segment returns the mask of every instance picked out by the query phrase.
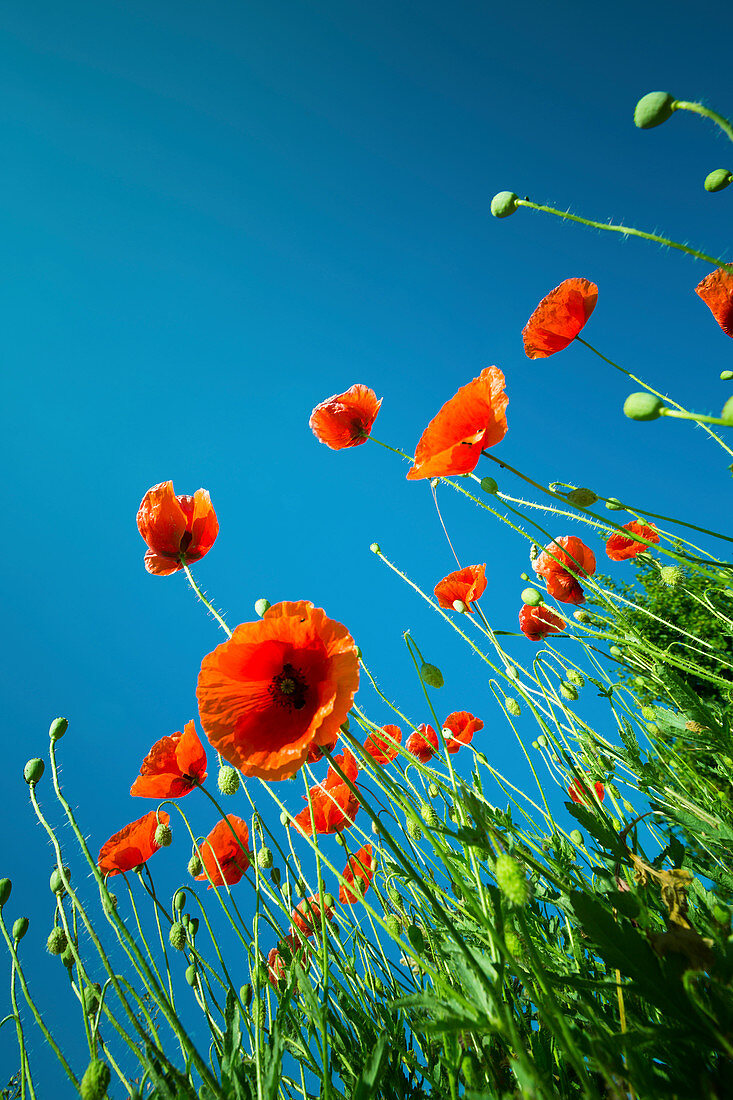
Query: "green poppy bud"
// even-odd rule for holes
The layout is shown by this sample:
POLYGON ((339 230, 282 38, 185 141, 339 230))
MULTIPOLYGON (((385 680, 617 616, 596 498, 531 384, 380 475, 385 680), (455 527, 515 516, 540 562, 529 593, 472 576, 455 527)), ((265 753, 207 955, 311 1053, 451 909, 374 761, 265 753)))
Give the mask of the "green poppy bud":
POLYGON ((180 912, 184 909, 186 902, 186 894, 184 890, 178 890, 174 896, 173 901, 173 906, 174 910, 180 912))
POLYGON ((592 616, 587 612, 582 610, 578 610, 573 613, 573 617, 579 622, 587 624, 592 622, 592 616))
POLYGON ((66 934, 63 928, 59 927, 55 927, 48 936, 46 946, 48 953, 54 956, 60 955, 65 951, 68 942, 66 934))
POLYGON ((728 381, 733 380, 733 370, 725 370, 720 373, 720 380, 724 381, 728 381))
POLYGON ((60 956, 62 963, 70 971, 74 966, 76 961, 70 944, 67 944, 67 946, 60 956))
POLYGON ((543 601, 542 595, 536 588, 528 587, 522 591, 520 598, 525 605, 534 606, 540 605, 543 601))
POLYGON ((509 697, 504 698, 504 705, 508 713, 516 717, 521 714, 521 708, 519 703, 515 698, 509 697))
POLYGON ((570 832, 569 836, 571 841, 577 846, 584 846, 584 839, 582 834, 579 830, 575 829, 570 832))
POLYGON ((659 91, 648 93, 639 100, 634 111, 634 123, 639 128, 645 129, 652 128, 661 124, 671 117, 677 102, 669 93, 659 91))
POLYGON ((271 881, 276 887, 279 886, 281 879, 281 872, 279 868, 273 867, 270 873, 271 881))
POLYGON ((428 789, 428 793, 431 798, 435 798, 439 796, 440 790, 436 783, 430 782, 428 789))
POLYGON ((621 658, 623 655, 622 650, 618 647, 614 645, 610 647, 609 652, 611 656, 617 659, 621 658))
POLYGON ((188 924, 188 929, 191 939, 195 937, 198 931, 199 925, 199 918, 195 917, 189 917, 188 924))
POLYGON ((19 917, 14 923, 12 929, 12 935, 14 940, 19 941, 26 935, 29 927, 29 919, 26 917, 19 917))
POLYGON ((270 601, 265 598, 261 598, 256 600, 254 605, 255 613, 261 618, 271 606, 270 601))
POLYGON ((577 688, 572 684, 564 680, 560 685, 560 693, 562 697, 570 701, 575 701, 578 699, 579 695, 577 688))
POLYGON ((267 847, 262 847, 257 854, 257 859, 258 865, 261 869, 266 870, 271 868, 273 864, 273 852, 267 847))
POLYGON ((245 1009, 248 1008, 252 1001, 253 993, 252 985, 249 982, 242 985, 239 992, 240 1000, 245 1009))
MULTIPOLYGON (((52 871, 49 881, 50 890, 62 898, 66 893, 66 889, 60 870, 57 868, 52 871)), ((71 873, 69 868, 65 866, 63 870, 66 881, 70 881, 71 873)))
POLYGON ((99 994, 102 988, 97 982, 84 988, 82 994, 82 1002, 85 1014, 88 1016, 92 1016, 96 1014, 99 1008, 99 994))
POLYGON ((196 965, 192 962, 187 968, 185 972, 185 979, 187 983, 192 988, 195 984, 197 976, 197 969, 196 965))
POLYGON ((10 879, 6 878, 2 878, 0 881, 0 909, 6 904, 10 897, 12 889, 12 883, 10 879))
POLYGON ((182 951, 186 945, 187 939, 187 934, 186 927, 182 922, 177 921, 172 924, 169 933, 169 940, 170 944, 175 950, 182 951))
POLYGON ((525 582, 529 581, 530 579, 529 575, 525 572, 520 573, 520 579, 525 582))
POLYGON ((416 822, 408 821, 406 825, 407 833, 414 842, 418 842, 423 836, 422 830, 416 822))
POLYGON ((63 737, 68 727, 68 720, 62 717, 57 718, 51 723, 49 731, 49 737, 52 742, 55 742, 63 737))
POLYGON ((282 811, 279 817, 281 825, 287 826, 290 819, 290 817, 287 811, 282 811))
POLYGON ((325 910, 333 909, 336 903, 334 896, 330 893, 326 892, 323 896, 323 905, 325 910))
POLYGON ((444 681, 443 675, 438 667, 425 661, 421 666, 420 673, 421 678, 425 684, 436 689, 442 688, 444 681))
POLYGON ((507 853, 503 852, 497 856, 494 867, 494 874, 500 891, 511 904, 518 907, 526 905, 530 895, 530 888, 525 872, 519 863, 507 853))
POLYGON ((402 903, 402 898, 400 892, 391 882, 386 889, 387 895, 392 903, 397 906, 402 903))
POLYGON ((425 802, 420 808, 420 813, 423 820, 429 828, 436 828, 440 822, 434 808, 425 802))
POLYGON ((235 794, 239 788, 240 784, 240 778, 237 770, 230 766, 224 765, 219 770, 217 784, 222 795, 230 796, 235 794))
POLYGON ((453 608, 456 612, 461 613, 465 613, 467 610, 467 606, 463 600, 458 599, 453 602, 453 608))
POLYGON ((192 878, 196 878, 203 873, 203 865, 200 856, 194 851, 188 863, 187 869, 192 878))
POLYGON ((495 479, 489 476, 481 478, 480 487, 481 489, 488 494, 496 494, 498 491, 498 484, 495 479))
POLYGON ((537 740, 539 747, 543 749, 547 747, 547 737, 543 734, 538 736, 537 740))
POLYGON ((409 924, 406 930, 406 933, 408 940, 415 951, 419 953, 423 952, 425 948, 425 942, 422 930, 416 924, 409 924))
POLYGON ((578 507, 586 508, 591 506, 599 500, 598 495, 593 491, 587 488, 575 488, 567 494, 566 498, 568 502, 578 507))
POLYGON ((171 845, 173 837, 172 835, 172 831, 169 825, 163 823, 159 823, 156 828, 154 835, 154 843, 159 847, 167 847, 171 845))
POLYGON ((622 511, 626 510, 620 501, 616 498, 608 498, 605 502, 606 509, 613 511, 622 511))
POLYGON ((503 191, 494 195, 491 201, 491 213, 494 217, 503 218, 513 214, 517 209, 517 194, 509 191, 503 191))
POLYGON ((27 762, 24 768, 24 778, 27 784, 34 786, 40 781, 45 769, 45 765, 43 760, 39 758, 33 758, 27 762))
POLYGON ((370 551, 377 555, 381 554, 381 549, 378 543, 374 542, 375 543, 370 544, 370 551))
POLYGON ((681 583, 684 579, 684 573, 683 569, 677 566, 665 566, 660 569, 660 578, 665 585, 673 587, 681 583))
POLYGON ((339 831, 335 835, 336 842, 339 846, 343 847, 345 843, 342 835, 339 831))
POLYGON ((623 408, 624 415, 635 421, 650 421, 659 418, 661 410, 664 406, 662 400, 651 393, 643 392, 630 394, 626 399, 623 408))
POLYGON ((721 418, 725 423, 727 425, 733 425, 733 396, 726 401, 721 412, 721 418))
POLYGON ((704 187, 707 192, 717 192, 723 190, 733 182, 733 173, 726 169, 717 169, 709 173, 704 182, 704 187))
POLYGON ((81 1100, 104 1100, 111 1078, 110 1069, 106 1063, 98 1059, 93 1059, 89 1064, 83 1076, 80 1087, 81 1100))
POLYGON ((575 670, 570 670, 568 673, 567 678, 569 682, 577 687, 582 688, 585 684, 585 679, 579 671, 575 670))

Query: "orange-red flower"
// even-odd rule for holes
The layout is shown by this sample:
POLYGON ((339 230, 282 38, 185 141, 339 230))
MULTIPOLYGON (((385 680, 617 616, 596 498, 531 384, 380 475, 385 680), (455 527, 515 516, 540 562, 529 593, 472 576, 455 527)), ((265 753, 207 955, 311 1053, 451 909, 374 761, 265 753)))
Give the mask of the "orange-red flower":
POLYGON ((519 622, 520 628, 527 638, 534 641, 540 641, 550 634, 561 632, 566 629, 567 624, 562 618, 549 608, 543 605, 532 606, 524 604, 519 613, 519 622))
POLYGON ((141 503, 137 517, 138 530, 148 546, 144 560, 147 571, 156 575, 169 575, 183 568, 182 561, 189 564, 199 561, 211 548, 218 534, 218 521, 207 490, 198 489, 193 496, 175 495, 172 482, 168 481, 155 486, 146 493, 141 503))
POLYGON ((467 611, 472 612, 471 603, 479 599, 485 590, 487 585, 485 573, 485 564, 468 566, 446 576, 435 586, 434 593, 440 607, 452 609, 455 601, 462 601, 465 605, 467 611))
POLYGON ((143 761, 138 778, 134 782, 130 791, 130 795, 160 799, 180 797, 187 794, 206 779, 206 752, 196 733, 194 721, 185 724, 184 731, 164 737, 155 743, 143 761))
MULTIPOLYGON (((301 936, 310 937, 320 932, 322 926, 320 898, 317 894, 301 901, 291 914, 291 922, 293 926, 291 933, 292 937, 300 942, 301 936)), ((325 905, 324 912, 326 920, 332 922, 334 918, 334 910, 332 906, 325 905)))
POLYGON ((462 746, 470 744, 473 738, 474 733, 480 731, 484 726, 483 721, 466 711, 452 712, 445 720, 443 726, 443 733, 446 740, 447 751, 452 754, 457 753, 462 746))
POLYGON ((364 748, 373 758, 376 763, 385 764, 394 760, 398 752, 395 742, 400 745, 402 738, 402 731, 398 725, 389 724, 382 727, 381 731, 387 737, 381 737, 379 732, 372 730, 364 744, 364 748))
POLYGON ((695 288, 696 292, 709 308, 721 328, 728 336, 733 337, 733 273, 721 268, 707 275, 695 288))
POLYGON ((198 880, 204 881, 209 880, 210 886, 232 885, 238 883, 250 865, 248 850, 249 837, 247 823, 236 815, 227 815, 226 819, 222 819, 216 824, 200 847, 200 853, 205 872, 197 876, 198 880))
MULTIPOLYGON (((588 787, 578 779, 574 779, 571 783, 568 789, 568 794, 573 802, 581 804, 592 804, 593 797, 588 787)), ((599 780, 593 784, 595 796, 600 803, 605 799, 605 789, 603 784, 599 780)))
POLYGON ((271 985, 276 988, 287 976, 287 968, 295 957, 302 961, 308 954, 307 942, 294 934, 290 934, 279 941, 278 945, 270 950, 267 960, 267 967, 268 979, 271 985))
POLYGON ((621 531, 617 531, 606 541, 606 551, 609 558, 614 561, 628 560, 645 551, 649 545, 659 543, 660 539, 659 533, 654 525, 646 525, 636 521, 632 521, 624 525, 624 529, 639 537, 639 539, 623 535, 621 531))
POLYGON ((585 278, 571 278, 564 281, 543 298, 529 319, 523 330, 524 350, 528 358, 533 359, 547 357, 566 348, 578 335, 591 315, 597 302, 598 286, 585 278))
POLYGON ((163 811, 151 811, 144 816, 129 824, 109 838, 101 848, 98 858, 98 868, 102 874, 113 875, 129 871, 146 862, 159 848, 155 841, 155 832, 159 823, 166 825, 170 822, 169 815, 163 811))
MULTIPOLYGON (((360 807, 359 799, 333 768, 329 768, 325 783, 309 788, 310 805, 294 817, 292 824, 305 836, 319 834, 328 834, 342 831, 351 826, 360 807)), ((349 753, 356 767, 355 773, 344 753, 344 757, 335 759, 340 763, 345 774, 354 782, 359 770, 353 755, 349 753)), ((309 797, 303 796, 307 802, 309 797)))
POLYGON ((439 749, 439 741, 438 734, 431 725, 420 724, 415 732, 408 737, 405 747, 407 751, 423 763, 428 763, 439 749))
POLYGON ((541 552, 533 564, 534 571, 545 579, 549 594, 558 601, 578 604, 585 601, 585 594, 576 576, 590 576, 595 572, 596 566, 594 553, 577 536, 560 536, 541 552))
POLYGON ((350 857, 342 876, 350 885, 355 885, 358 880, 356 887, 358 894, 344 885, 340 886, 339 899, 342 903, 353 903, 367 891, 376 867, 371 844, 366 844, 350 857))
POLYGON ((468 473, 475 468, 482 450, 501 442, 507 430, 506 409, 509 400, 504 390, 505 382, 503 373, 494 365, 483 370, 479 376, 463 387, 444 405, 425 430, 417 446, 413 465, 406 477, 413 480, 468 473))
POLYGON ((201 723, 213 747, 231 764, 248 775, 274 781, 292 776, 301 767, 313 745, 332 746, 353 702, 359 679, 359 660, 356 644, 346 628, 306 601, 273 604, 259 621, 239 625, 231 637, 203 659, 197 689, 201 723))
POLYGON ((373 390, 362 384, 354 384, 343 394, 335 395, 317 405, 311 413, 309 425, 318 440, 332 449, 342 449, 363 444, 368 437, 381 404, 373 390))

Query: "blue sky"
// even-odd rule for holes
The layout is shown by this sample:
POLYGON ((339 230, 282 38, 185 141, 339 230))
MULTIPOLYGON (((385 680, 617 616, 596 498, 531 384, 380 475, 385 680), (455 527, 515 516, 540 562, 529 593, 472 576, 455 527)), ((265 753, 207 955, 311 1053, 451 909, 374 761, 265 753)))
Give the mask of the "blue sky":
MULTIPOLYGON (((441 404, 486 365, 496 363, 507 375, 509 432, 496 454, 543 481, 566 480, 708 526, 727 522, 730 476, 700 431, 680 423, 633 424, 619 413, 630 386, 579 345, 544 363, 525 360, 519 333, 538 300, 562 279, 579 274, 599 283, 599 304, 585 335, 600 350, 700 412, 718 412, 728 394, 718 372, 731 366, 731 345, 692 290, 708 269, 682 256, 522 211, 501 223, 487 214, 491 195, 506 188, 594 218, 624 220, 729 257, 732 191, 710 196, 701 186, 708 171, 733 164, 731 146, 708 122, 680 113, 659 129, 642 133, 631 122, 636 99, 656 88, 730 112, 730 12, 721 4, 716 19, 690 21, 688 5, 522 4, 299 3, 7 3, 0 14, 0 110, 4 156, 0 187, 3 274, 4 658, 0 667, 4 702, 3 873, 16 881, 11 911, 35 913, 33 978, 53 982, 40 952, 47 933, 49 853, 32 821, 20 772, 27 757, 45 752, 48 721, 61 712, 72 722, 62 750, 66 785, 95 851, 109 834, 148 808, 126 794, 149 745, 195 716, 195 683, 201 657, 221 640, 179 577, 148 577, 134 515, 147 487, 171 478, 178 493, 208 487, 221 523, 219 540, 196 574, 233 624, 251 618, 255 599, 308 598, 348 625, 389 692, 418 714, 418 696, 400 634, 407 627, 446 674, 445 709, 489 709, 483 674, 424 607, 368 551, 373 539, 427 590, 453 565, 425 484, 406 483, 401 463, 372 445, 336 455, 315 442, 307 426, 312 405, 360 380, 385 398, 374 433, 409 452, 441 404)), ((488 562, 491 580, 483 605, 497 629, 515 629, 526 545, 443 494, 445 518, 463 562, 488 562)), ((502 729, 488 721, 482 746, 510 776, 525 774, 502 729)), ((7 1028, 0 1035, 0 1054, 11 1075, 14 1057, 7 1028)))

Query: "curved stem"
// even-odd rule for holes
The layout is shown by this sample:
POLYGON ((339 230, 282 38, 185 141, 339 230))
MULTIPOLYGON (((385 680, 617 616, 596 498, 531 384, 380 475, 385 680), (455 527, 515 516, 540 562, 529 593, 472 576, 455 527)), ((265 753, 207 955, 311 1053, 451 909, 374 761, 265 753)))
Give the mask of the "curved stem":
POLYGON ((686 110, 708 118, 717 124, 728 137, 733 142, 733 125, 723 116, 699 103, 677 100, 674 104, 673 110, 686 110))
POLYGON ((230 639, 232 632, 223 618, 205 595, 194 579, 190 569, 182 559, 181 562, 182 566, 191 587, 198 598, 206 607, 211 614, 216 620, 230 639))

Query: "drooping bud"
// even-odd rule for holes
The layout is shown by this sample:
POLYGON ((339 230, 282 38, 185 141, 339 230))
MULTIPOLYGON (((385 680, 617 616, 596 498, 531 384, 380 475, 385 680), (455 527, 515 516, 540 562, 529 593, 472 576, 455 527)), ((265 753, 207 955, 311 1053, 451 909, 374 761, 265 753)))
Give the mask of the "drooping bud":
POLYGON ((184 890, 178 890, 173 898, 173 907, 175 911, 180 912, 185 908, 186 900, 186 894, 184 890))
POLYGON ((154 836, 154 843, 159 847, 167 847, 171 845, 173 837, 171 829, 169 825, 163 823, 159 823, 156 828, 154 836))
POLYGON ((203 872, 203 865, 200 856, 195 851, 189 860, 187 868, 191 877, 196 878, 203 872))
POLYGON ((12 889, 12 883, 10 879, 6 878, 2 878, 0 881, 0 909, 6 904, 10 897, 12 889))
POLYGON ((533 542, 530 546, 529 555, 530 561, 533 562, 536 560, 540 552, 540 548, 538 544, 533 542))
POLYGON ((617 659, 623 657, 623 653, 621 649, 614 645, 610 647, 609 652, 611 656, 617 659))
POLYGON ((24 768, 24 779, 28 785, 34 786, 40 781, 45 769, 45 765, 43 760, 39 758, 33 758, 27 762, 24 768))
POLYGON ((74 966, 76 961, 74 955, 71 945, 67 943, 67 946, 60 957, 63 964, 70 971, 74 966))
POLYGON ((413 924, 409 924, 406 930, 407 937, 414 950, 419 953, 423 952, 425 948, 425 941, 423 933, 419 926, 413 924))
POLYGON ((236 769, 227 765, 223 765, 219 770, 217 784, 222 795, 229 796, 234 795, 240 787, 240 779, 239 774, 236 769))
POLYGON ((648 93, 641 98, 636 105, 634 112, 634 123, 639 128, 645 129, 652 128, 661 124, 670 118, 678 103, 669 93, 658 91, 648 93))
POLYGON ((83 1076, 80 1086, 80 1092, 81 1100, 104 1100, 111 1078, 110 1070, 107 1064, 99 1059, 92 1059, 83 1076))
POLYGON ((590 614, 586 611, 582 610, 578 610, 573 612, 573 616, 578 622, 587 624, 591 622, 592 618, 590 614))
POLYGON ((439 788, 436 783, 430 782, 428 789, 428 793, 431 798, 436 798, 439 794, 439 788))
POLYGON ((517 204, 518 194, 507 191, 503 191, 494 195, 491 201, 491 213, 494 217, 503 218, 513 214, 518 208, 517 204))
POLYGON ((84 987, 82 994, 82 1002, 85 1014, 89 1016, 95 1015, 99 1008, 99 995, 101 991, 101 987, 97 982, 84 987))
POLYGON ((273 852, 267 847, 262 847, 259 851, 257 857, 258 866, 265 871, 273 866, 273 852))
POLYGON ((239 993, 240 1000, 244 1008, 248 1008, 252 1001, 253 993, 252 985, 248 982, 241 986, 239 993))
POLYGON ((720 381, 728 381, 733 380, 733 370, 725 370, 720 373, 720 381))
POLYGON ((188 930, 191 938, 194 938, 197 934, 199 926, 199 918, 189 916, 189 919, 187 923, 188 930))
POLYGON ((442 688, 444 684, 444 679, 440 670, 437 666, 423 661, 420 671, 421 678, 425 684, 436 689, 442 688))
POLYGON ((407 833, 414 842, 418 842, 423 836, 422 830, 417 823, 411 820, 407 822, 406 827, 407 833))
POLYGON ((605 503, 606 509, 613 511, 622 511, 626 510, 620 501, 616 498, 608 498, 605 503))
POLYGON ((191 987, 193 987, 196 981, 197 975, 197 969, 196 965, 192 962, 187 968, 185 972, 185 979, 187 983, 191 987))
POLYGON ((726 169, 717 169, 709 173, 704 182, 704 187, 707 192, 717 192, 722 190, 729 186, 733 180, 733 172, 726 169))
POLYGON ((254 605, 255 613, 261 618, 270 607, 271 605, 270 601, 265 598, 261 598, 256 600, 254 605))
POLYGON ((55 742, 63 737, 68 727, 68 719, 61 717, 54 719, 50 726, 49 733, 50 741, 55 742))
POLYGON ((279 868, 273 867, 270 874, 271 880, 276 887, 279 886, 281 879, 281 873, 279 868))
POLYGON ((187 936, 186 927, 181 921, 177 921, 172 924, 169 934, 169 941, 171 946, 176 950, 180 951, 184 949, 187 941, 187 936))
POLYGON ((537 606, 543 602, 542 594, 535 588, 530 587, 523 590, 520 596, 520 598, 524 604, 531 606, 537 606))
POLYGON ((429 828, 436 828, 439 823, 438 817, 433 807, 426 803, 423 803, 420 808, 420 813, 423 820, 429 828))
POLYGON ((661 399, 648 392, 638 392, 630 395, 626 398, 623 408, 624 415, 635 421, 650 421, 659 418, 661 410, 664 406, 661 399))
POLYGON ((519 673, 518 669, 514 666, 506 666, 504 670, 506 676, 513 680, 517 680, 519 677, 519 673))
POLYGON ((560 685, 560 694, 566 699, 570 701, 576 701, 579 696, 578 690, 573 684, 566 681, 563 681, 560 685))
POLYGON ((290 817, 287 811, 283 810, 280 814, 279 817, 281 825, 287 826, 290 819, 290 817))
POLYGON ((19 917, 14 923, 12 929, 12 935, 14 940, 19 941, 26 935, 29 927, 29 919, 26 917, 19 917))
POLYGON ((578 507, 586 508, 591 506, 597 502, 599 498, 595 492, 587 488, 576 488, 565 495, 568 502, 578 507))
POLYGON ((514 697, 505 697, 504 701, 504 705, 507 711, 512 715, 516 717, 521 714, 521 708, 519 703, 514 697))
POLYGON ((63 928, 59 927, 55 927, 48 936, 46 946, 48 953, 54 956, 61 955, 66 948, 68 942, 66 934, 63 928))
POLYGON ((568 673, 567 678, 569 682, 577 687, 582 688, 585 684, 585 680, 581 673, 577 670, 570 670, 568 673))
POLYGON ((665 566, 660 569, 660 578, 665 585, 673 587, 681 583, 684 579, 684 573, 683 569, 677 566, 665 566))
POLYGON ((497 857, 494 867, 494 872, 498 887, 502 893, 510 903, 518 907, 524 906, 529 899, 530 889, 528 881, 524 871, 518 862, 506 852, 502 852, 497 857))
POLYGON ((488 494, 495 495, 498 491, 498 484, 495 479, 489 476, 486 476, 481 479, 480 486, 481 489, 488 494))
POLYGON ((721 419, 728 425, 733 425, 733 396, 726 401, 721 412, 721 419))
MULTIPOLYGON (((49 885, 52 892, 62 898, 66 893, 66 889, 62 875, 57 867, 51 874, 49 881, 49 885)), ((70 881, 71 873, 69 868, 64 865, 63 870, 66 881, 70 881)))
POLYGON ((374 543, 370 544, 370 551, 377 555, 381 554, 381 549, 378 543, 374 542, 374 543))

